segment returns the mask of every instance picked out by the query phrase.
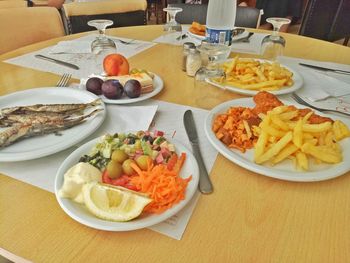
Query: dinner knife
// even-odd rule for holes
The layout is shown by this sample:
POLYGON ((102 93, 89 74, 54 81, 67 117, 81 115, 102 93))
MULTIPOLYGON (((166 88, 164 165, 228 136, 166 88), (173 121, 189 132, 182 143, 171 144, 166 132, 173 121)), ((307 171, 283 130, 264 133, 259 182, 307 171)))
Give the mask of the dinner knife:
POLYGON ((324 67, 323 67, 312 65, 301 63, 298 64, 305 67, 307 67, 319 70, 325 71, 329 71, 342 74, 350 75, 350 71, 346 71, 342 70, 332 69, 324 67))
POLYGON ((79 69, 79 67, 73 64, 63 61, 59 60, 49 57, 38 54, 36 54, 35 57, 41 59, 45 60, 61 65, 77 70, 79 69))
POLYGON ((213 187, 211 182, 202 157, 199 146, 198 136, 196 128, 194 121, 192 112, 191 110, 187 110, 184 114, 183 120, 186 132, 192 147, 193 153, 198 163, 200 176, 199 177, 199 189, 201 193, 205 194, 209 194, 213 192, 213 187))
POLYGON ((180 40, 184 39, 188 37, 187 34, 182 34, 184 35, 180 35, 180 36, 176 38, 176 40, 180 40))

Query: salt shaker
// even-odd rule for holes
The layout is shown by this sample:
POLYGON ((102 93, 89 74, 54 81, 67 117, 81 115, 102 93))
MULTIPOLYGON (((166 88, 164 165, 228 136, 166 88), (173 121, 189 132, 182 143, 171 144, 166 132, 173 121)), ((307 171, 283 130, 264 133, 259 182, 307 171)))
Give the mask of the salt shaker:
POLYGON ((189 49, 192 47, 195 47, 194 43, 190 42, 185 42, 183 45, 183 53, 182 66, 182 70, 186 72, 186 65, 187 57, 189 53, 189 49))
POLYGON ((186 64, 186 69, 187 75, 193 77, 201 66, 202 64, 202 62, 200 54, 197 50, 196 47, 192 47, 189 49, 189 53, 187 57, 186 64))

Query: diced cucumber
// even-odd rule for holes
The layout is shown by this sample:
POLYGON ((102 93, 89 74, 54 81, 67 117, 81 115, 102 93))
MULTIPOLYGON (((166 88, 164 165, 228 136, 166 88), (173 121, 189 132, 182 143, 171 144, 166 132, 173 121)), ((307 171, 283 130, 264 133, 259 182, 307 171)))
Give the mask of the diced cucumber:
POLYGON ((141 141, 141 146, 143 151, 145 155, 152 156, 152 149, 150 145, 149 145, 147 141, 141 141))
POLYGON ((167 140, 163 137, 158 137, 153 141, 153 145, 157 145, 155 144, 159 145, 163 142, 167 140))

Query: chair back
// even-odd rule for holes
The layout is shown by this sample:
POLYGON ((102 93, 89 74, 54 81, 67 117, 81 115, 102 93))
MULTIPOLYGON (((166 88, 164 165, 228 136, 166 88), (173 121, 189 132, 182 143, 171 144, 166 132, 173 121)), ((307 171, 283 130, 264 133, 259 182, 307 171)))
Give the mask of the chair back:
POLYGON ((22 0, 3 0, 1 1, 0 2, 0 9, 9 8, 16 8, 27 7, 28 3, 26 1, 22 0))
POLYGON ((176 14, 176 21, 181 24, 192 24, 193 20, 201 24, 206 24, 206 18, 208 5, 204 4, 195 4, 175 3, 171 3, 173 4, 168 4, 168 6, 173 7, 178 7, 183 9, 183 11, 176 14))
POLYGON ((87 22, 94 19, 108 19, 113 21, 114 23, 111 27, 135 26, 138 25, 146 25, 146 16, 147 0, 114 0, 110 1, 86 2, 76 2, 65 4, 63 6, 63 18, 67 34, 70 34, 88 31, 97 30, 87 25, 87 22))
POLYGON ((347 6, 349 5, 349 1, 337 0, 309 0, 306 6, 299 31, 299 35, 301 35, 324 40, 334 40, 337 35, 347 28, 349 29, 349 22, 340 27, 339 23, 343 20, 341 19, 346 19, 345 16, 349 16, 349 13, 344 13, 340 10, 343 2, 347 2, 347 6))
POLYGON ((330 32, 328 36, 328 40, 333 41, 345 38, 344 45, 346 45, 349 40, 350 34, 350 1, 345 0, 341 0, 338 7, 336 14, 331 27, 330 32))
MULTIPOLYGON (((198 22, 202 24, 206 24, 206 19, 208 4, 191 4, 177 3, 173 3, 168 6, 183 8, 183 11, 176 14, 176 21, 182 24, 190 24, 194 21, 198 22)), ((261 14, 261 10, 256 8, 250 7, 237 7, 235 26, 238 27, 257 28, 260 24, 261 14)))
POLYGON ((23 8, 18 8, 0 9, 0 32, 0 54, 34 43, 58 37, 65 36, 64 29, 61 17, 57 9, 52 7, 31 8, 25 7, 23 8))

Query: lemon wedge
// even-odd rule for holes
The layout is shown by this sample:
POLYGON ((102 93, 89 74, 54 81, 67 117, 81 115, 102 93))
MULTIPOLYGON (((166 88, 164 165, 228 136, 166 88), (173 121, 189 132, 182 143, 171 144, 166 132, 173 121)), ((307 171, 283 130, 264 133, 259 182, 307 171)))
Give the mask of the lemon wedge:
POLYGON ((122 222, 131 220, 139 216, 142 212, 145 206, 153 200, 144 195, 121 187, 117 187, 103 184, 96 182, 92 182, 84 185, 82 190, 84 198, 84 202, 89 211, 97 217, 103 219, 107 220, 112 221, 122 222))

